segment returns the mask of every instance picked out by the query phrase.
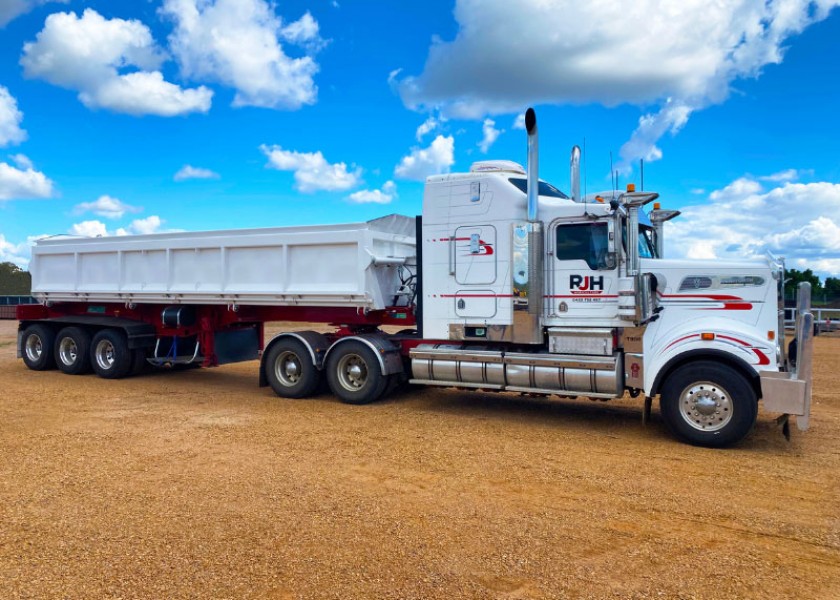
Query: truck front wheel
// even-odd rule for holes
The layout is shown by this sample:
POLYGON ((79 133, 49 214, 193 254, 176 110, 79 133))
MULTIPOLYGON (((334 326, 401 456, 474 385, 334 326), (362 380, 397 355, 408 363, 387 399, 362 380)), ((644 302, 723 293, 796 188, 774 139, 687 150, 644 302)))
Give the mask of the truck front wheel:
POLYGON ((31 370, 42 371, 51 369, 55 367, 55 363, 53 351, 55 340, 55 334, 53 330, 46 326, 41 324, 34 324, 29 326, 24 330, 21 343, 21 351, 25 365, 31 370))
POLYGON ((389 378, 383 375, 381 367, 376 355, 368 346, 361 342, 355 341, 348 341, 341 344, 329 353, 327 359, 326 370, 327 378, 331 391, 344 403, 360 405, 373 402, 381 398, 385 393, 387 389, 389 378))
POLYGON ((321 374, 313 363, 308 350, 300 341, 293 339, 282 339, 273 345, 270 349, 264 363, 265 377, 271 387, 278 396, 288 398, 303 398, 311 396, 316 392, 322 380, 321 374))
POLYGON ((118 379, 126 377, 131 372, 132 362, 132 353, 128 346, 125 334, 121 331, 114 329, 104 329, 96 334, 91 343, 91 364, 95 373, 100 377, 107 379, 118 379))
POLYGON ((698 361, 680 366, 670 375, 663 385, 660 402, 663 419, 668 427, 676 437, 695 446, 718 447, 731 445, 743 439, 753 428, 757 417, 757 396, 749 381, 735 369, 727 365, 711 361, 698 361))
POLYGON ((90 351, 91 335, 85 330, 78 327, 66 327, 60 331, 56 338, 55 345, 55 361, 57 366, 63 373, 74 375, 83 374, 90 371, 90 351))

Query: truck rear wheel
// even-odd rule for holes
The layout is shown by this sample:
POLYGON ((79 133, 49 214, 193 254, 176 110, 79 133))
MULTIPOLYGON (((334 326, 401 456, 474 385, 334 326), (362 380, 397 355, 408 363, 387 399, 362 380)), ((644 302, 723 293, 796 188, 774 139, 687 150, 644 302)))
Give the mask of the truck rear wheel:
POLYGON ((66 374, 77 375, 90 372, 90 351, 91 337, 89 332, 79 327, 65 327, 58 333, 54 346, 55 362, 59 370, 66 374))
POLYGON ((55 334, 53 330, 47 326, 42 324, 34 324, 29 326, 24 330, 21 345, 21 349, 24 363, 30 370, 42 371, 55 368, 55 361, 53 351, 55 340, 55 334))
POLYGON ((95 373, 100 377, 107 379, 117 379, 126 377, 131 372, 132 362, 132 353, 128 346, 127 339, 124 333, 116 329, 103 329, 94 336, 91 345, 91 364, 95 373))
POLYGON ((743 439, 753 428, 757 417, 757 396, 750 382, 738 371, 725 364, 709 361, 699 361, 682 365, 669 375, 662 388, 661 401, 661 410, 664 421, 675 436, 693 445, 712 447, 719 447, 731 445, 743 439))
POLYGON ((264 363, 265 375, 269 384, 278 396, 288 398, 303 398, 311 396, 316 392, 322 381, 322 375, 313 363, 308 350, 303 343, 294 339, 282 339, 271 347, 264 363))
POLYGON ((389 378, 383 375, 381 367, 376 355, 368 346, 361 342, 355 341, 349 341, 341 344, 328 354, 326 369, 327 378, 331 391, 344 403, 360 405, 373 402, 381 398, 387 390, 389 378))

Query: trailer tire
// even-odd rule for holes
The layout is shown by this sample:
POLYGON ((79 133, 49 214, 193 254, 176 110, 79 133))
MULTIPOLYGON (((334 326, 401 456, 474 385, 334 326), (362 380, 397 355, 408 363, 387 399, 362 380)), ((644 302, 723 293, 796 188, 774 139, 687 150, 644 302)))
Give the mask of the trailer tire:
POLYGON ((126 336, 122 331, 115 329, 105 329, 98 332, 94 337, 91 343, 91 364, 95 373, 100 377, 106 379, 118 379, 123 378, 130 374, 133 362, 131 349, 129 349, 126 336))
POLYGON ((31 324, 24 330, 21 343, 21 351, 24 363, 29 369, 37 371, 43 371, 55 368, 55 359, 53 351, 55 340, 55 332, 48 326, 41 324, 31 324))
POLYGON ((751 431, 757 419, 758 405, 756 392, 748 379, 741 373, 729 365, 712 361, 698 361, 681 365, 667 377, 662 388, 660 404, 663 419, 670 431, 678 438, 693 445, 709 447, 723 447, 737 443, 751 431))
POLYGON ((372 349, 360 341, 347 341, 332 349, 327 358, 326 370, 327 380, 331 390, 343 403, 358 405, 369 404, 381 398, 388 389, 389 377, 383 375, 379 361, 372 349))
POLYGON ((298 399, 312 396, 317 392, 323 381, 322 374, 313 363, 309 352, 305 345, 298 340, 289 338, 278 341, 271 347, 264 363, 264 373, 267 381, 276 394, 281 397, 298 399))
POLYGON ((61 329, 56 337, 54 345, 54 358, 57 368, 65 374, 78 375, 89 373, 91 369, 90 351, 91 335, 87 330, 79 327, 72 326, 61 329))

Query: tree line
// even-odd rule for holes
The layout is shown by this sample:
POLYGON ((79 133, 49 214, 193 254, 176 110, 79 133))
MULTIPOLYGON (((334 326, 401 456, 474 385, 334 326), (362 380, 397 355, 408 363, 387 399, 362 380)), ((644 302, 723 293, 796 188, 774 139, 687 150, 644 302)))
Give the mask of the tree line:
POLYGON ((31 276, 29 272, 22 269, 15 264, 10 262, 2 262, 0 265, 0 295, 17 295, 28 296, 31 292, 31 276))
POLYGON ((836 277, 827 277, 823 282, 810 268, 803 271, 792 269, 787 269, 785 273, 785 297, 789 299, 795 297, 800 282, 809 282, 812 287, 812 296, 815 300, 834 301, 840 301, 840 278, 836 277))

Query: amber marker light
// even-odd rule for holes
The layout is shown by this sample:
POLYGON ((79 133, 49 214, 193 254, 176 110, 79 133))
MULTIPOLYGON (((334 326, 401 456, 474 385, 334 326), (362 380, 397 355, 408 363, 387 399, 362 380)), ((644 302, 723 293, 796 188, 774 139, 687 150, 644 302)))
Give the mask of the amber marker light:
POLYGON ((701 340, 706 341, 713 341, 715 338, 715 334, 713 333, 701 333, 701 340))
POLYGON ((659 210, 661 209, 661 205, 659 202, 655 202, 654 205, 654 210, 659 210))
POLYGON ((775 340, 775 331, 771 331, 773 330, 767 332, 767 339, 771 341, 775 340))
POLYGON ((628 183, 626 189, 627 193, 631 193, 635 192, 635 184, 633 183, 628 183))

